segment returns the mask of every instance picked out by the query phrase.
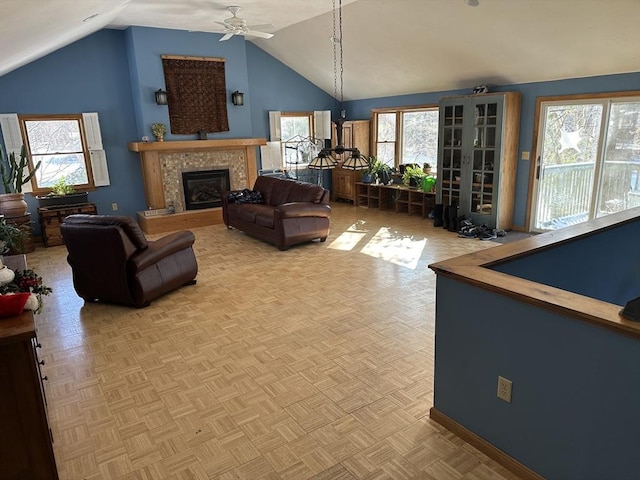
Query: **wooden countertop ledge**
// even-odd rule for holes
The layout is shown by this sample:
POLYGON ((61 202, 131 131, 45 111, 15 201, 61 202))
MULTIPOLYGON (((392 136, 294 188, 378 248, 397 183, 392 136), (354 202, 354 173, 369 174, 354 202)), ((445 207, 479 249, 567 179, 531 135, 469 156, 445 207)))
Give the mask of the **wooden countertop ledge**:
POLYGON ((489 267, 588 236, 619 225, 636 221, 640 215, 640 207, 593 220, 585 224, 581 224, 554 231, 544 233, 522 240, 428 265, 436 274, 451 277, 463 282, 480 286, 488 290, 504 294, 515 299, 547 309, 640 339, 640 322, 626 320, 620 315, 621 307, 607 302, 492 270, 489 267))

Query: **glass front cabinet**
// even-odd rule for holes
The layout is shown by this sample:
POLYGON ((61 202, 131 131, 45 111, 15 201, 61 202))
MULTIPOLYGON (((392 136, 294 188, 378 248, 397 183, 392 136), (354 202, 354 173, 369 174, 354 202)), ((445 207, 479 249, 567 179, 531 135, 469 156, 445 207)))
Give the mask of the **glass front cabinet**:
POLYGON ((459 205, 458 214, 465 216, 477 225, 485 224, 492 228, 508 230, 512 228, 515 196, 515 185, 521 97, 520 92, 482 94, 441 98, 439 116, 437 202, 446 205, 459 205))

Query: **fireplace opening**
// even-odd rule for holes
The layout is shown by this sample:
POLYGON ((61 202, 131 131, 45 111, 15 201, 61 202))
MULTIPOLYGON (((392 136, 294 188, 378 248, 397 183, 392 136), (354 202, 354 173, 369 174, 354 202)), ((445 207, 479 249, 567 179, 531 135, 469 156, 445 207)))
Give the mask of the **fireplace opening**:
POLYGON ((224 192, 230 190, 230 178, 228 169, 222 169, 218 170, 207 170, 186 172, 182 172, 183 185, 184 189, 185 207, 186 210, 193 210, 217 207, 222 206, 222 196, 224 192))

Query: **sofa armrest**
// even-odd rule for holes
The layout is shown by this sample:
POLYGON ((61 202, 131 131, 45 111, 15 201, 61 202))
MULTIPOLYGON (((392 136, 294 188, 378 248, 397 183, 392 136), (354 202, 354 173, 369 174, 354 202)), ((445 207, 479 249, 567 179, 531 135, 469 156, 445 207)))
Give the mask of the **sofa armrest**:
POLYGON ((195 235, 190 231, 180 231, 168 235, 158 240, 150 242, 148 248, 140 250, 132 255, 129 260, 131 267, 134 272, 138 272, 156 263, 164 258, 184 249, 191 247, 195 241, 195 235))
POLYGON ((282 204, 276 207, 274 213, 275 217, 283 219, 286 218, 317 217, 330 218, 331 206, 324 204, 319 204, 308 202, 293 202, 282 204))

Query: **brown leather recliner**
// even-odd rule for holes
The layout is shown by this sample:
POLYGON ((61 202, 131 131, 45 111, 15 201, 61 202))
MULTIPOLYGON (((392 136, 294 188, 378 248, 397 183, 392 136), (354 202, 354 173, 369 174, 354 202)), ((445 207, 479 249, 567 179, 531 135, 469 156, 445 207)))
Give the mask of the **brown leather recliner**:
POLYGON ((72 268, 74 287, 78 295, 86 301, 102 301, 134 306, 138 308, 148 306, 152 300, 183 285, 195 283, 198 267, 192 246, 195 240, 194 234, 189 231, 175 232, 155 241, 148 241, 133 218, 122 216, 74 214, 66 217, 60 227, 68 252, 67 260, 72 268))

